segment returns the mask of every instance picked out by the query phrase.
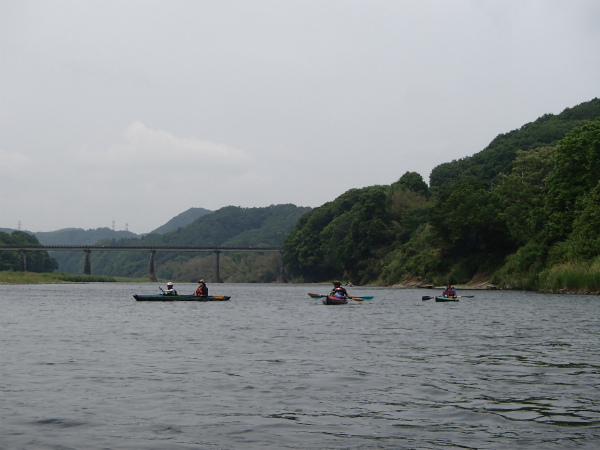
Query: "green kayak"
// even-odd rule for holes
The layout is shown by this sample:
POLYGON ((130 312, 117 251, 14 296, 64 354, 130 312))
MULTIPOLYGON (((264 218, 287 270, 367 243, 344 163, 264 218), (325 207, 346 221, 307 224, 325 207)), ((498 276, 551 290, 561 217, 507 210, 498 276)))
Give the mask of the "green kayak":
POLYGON ((435 300, 437 302, 458 302, 459 300, 458 298, 446 297, 437 297, 436 295, 435 300))
POLYGON ((205 296, 183 295, 166 295, 162 294, 152 295, 140 295, 134 294, 133 297, 138 301, 160 301, 164 302, 181 301, 196 301, 200 302, 207 301, 227 301, 232 297, 228 296, 205 296))

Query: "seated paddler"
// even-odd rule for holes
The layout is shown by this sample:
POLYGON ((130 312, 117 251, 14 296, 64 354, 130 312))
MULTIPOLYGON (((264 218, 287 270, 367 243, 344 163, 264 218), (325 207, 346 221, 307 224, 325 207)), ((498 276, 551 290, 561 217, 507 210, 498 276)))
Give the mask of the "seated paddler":
POLYGON ((451 284, 449 280, 447 283, 446 281, 446 287, 442 295, 443 297, 447 297, 456 298, 457 296, 457 294, 455 289, 451 284))
POLYGON ((339 298, 344 299, 348 297, 348 294, 345 288, 342 287, 340 282, 336 280, 333 284, 333 289, 329 295, 335 297, 339 298))
POLYGON ((167 286, 167 290, 163 291, 165 295, 177 295, 177 291, 174 289, 174 285, 172 282, 168 282, 166 286, 167 286))
POLYGON ((208 296, 208 288, 205 283, 203 279, 200 279, 198 282, 199 284, 194 294, 196 296, 201 296, 205 297, 208 296))

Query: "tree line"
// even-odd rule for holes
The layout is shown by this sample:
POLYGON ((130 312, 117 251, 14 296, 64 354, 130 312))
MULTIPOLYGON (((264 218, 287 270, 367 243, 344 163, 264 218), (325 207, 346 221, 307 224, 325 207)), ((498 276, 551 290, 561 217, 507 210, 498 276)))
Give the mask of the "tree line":
MULTIPOLYGON (((33 272, 52 272, 58 268, 58 262, 53 258, 51 258, 47 252, 39 251, 28 252, 27 257, 27 270, 33 272)), ((22 231, 12 231, 10 234, 5 232, 0 231, 0 246, 24 246, 39 245, 38 239, 32 234, 22 231)), ((0 271, 17 271, 21 270, 21 257, 19 252, 11 251, 0 251, 0 271)))
POLYGON ((470 157, 441 164, 432 170, 429 187, 418 173, 406 172, 396 183, 351 190, 301 217, 284 243, 284 258, 290 275, 300 281, 322 281, 338 278, 362 284, 372 283, 388 285, 414 280, 441 285, 447 279, 454 283, 466 283, 478 273, 500 286, 527 289, 600 289, 600 143, 600 100, 595 99, 555 115, 547 114, 517 130, 498 136, 482 151, 470 157))

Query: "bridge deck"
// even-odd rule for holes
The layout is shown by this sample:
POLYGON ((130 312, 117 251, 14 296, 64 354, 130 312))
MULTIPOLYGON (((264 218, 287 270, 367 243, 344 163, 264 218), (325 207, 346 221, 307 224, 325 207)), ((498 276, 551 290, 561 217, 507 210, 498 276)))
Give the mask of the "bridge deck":
POLYGON ((83 245, 40 245, 18 246, 0 246, 0 250, 13 251, 107 251, 168 251, 191 252, 243 252, 247 251, 262 252, 273 252, 282 251, 282 247, 230 247, 208 246, 105 246, 83 245))

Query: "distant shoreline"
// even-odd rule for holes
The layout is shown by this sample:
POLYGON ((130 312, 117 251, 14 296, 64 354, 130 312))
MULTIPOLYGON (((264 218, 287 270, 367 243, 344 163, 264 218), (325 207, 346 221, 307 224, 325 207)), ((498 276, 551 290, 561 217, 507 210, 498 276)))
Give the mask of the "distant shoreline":
POLYGON ((69 284, 92 283, 119 282, 148 282, 149 280, 145 279, 133 278, 113 277, 93 275, 72 274, 60 272, 46 273, 24 272, 4 271, 0 271, 0 285, 44 284, 69 284))

